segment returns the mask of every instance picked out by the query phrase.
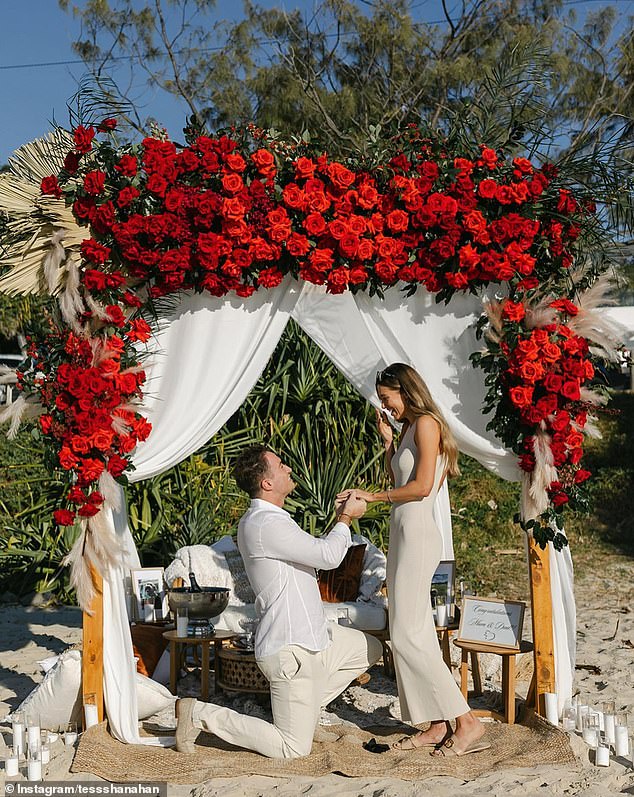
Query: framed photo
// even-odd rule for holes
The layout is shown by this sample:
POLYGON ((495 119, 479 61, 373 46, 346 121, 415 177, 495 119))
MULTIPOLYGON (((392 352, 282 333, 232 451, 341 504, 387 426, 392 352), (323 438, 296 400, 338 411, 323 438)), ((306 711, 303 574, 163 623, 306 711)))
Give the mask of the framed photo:
POLYGON ((162 610, 162 620, 167 616, 168 608, 168 602, 164 579, 164 568, 159 567, 131 569, 132 590, 136 600, 136 618, 142 621, 155 620, 154 611, 157 595, 160 599, 162 610))
POLYGON ((435 596, 444 598, 445 605, 449 605, 455 602, 455 579, 456 565, 455 560, 442 560, 439 564, 432 578, 431 593, 435 593, 435 596))
POLYGON ((457 640, 477 642, 492 646, 520 649, 522 635, 525 606, 524 602, 482 598, 475 596, 466 596, 463 600, 459 631, 457 640))

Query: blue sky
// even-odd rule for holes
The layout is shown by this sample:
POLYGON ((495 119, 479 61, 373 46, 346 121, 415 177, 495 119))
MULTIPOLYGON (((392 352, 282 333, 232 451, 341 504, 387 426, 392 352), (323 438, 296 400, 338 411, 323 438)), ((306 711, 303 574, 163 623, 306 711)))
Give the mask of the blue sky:
MULTIPOLYGON (((20 145, 45 134, 51 128, 53 120, 64 126, 68 124, 67 102, 75 93, 77 82, 86 71, 81 64, 59 63, 77 59, 70 46, 79 33, 79 25, 72 15, 59 9, 57 0, 0 0, 0 105, 2 112, 0 123, 0 164, 5 163, 10 154, 20 145)), ((184 106, 172 97, 157 92, 146 96, 146 114, 150 113, 160 120, 172 134, 178 136, 186 113, 184 106)), ((442 19, 441 0, 422 0, 412 5, 422 20, 435 21, 442 19)), ((242 3, 237 0, 219 0, 216 7, 218 19, 241 16, 242 3)), ((574 5, 580 18, 587 7, 596 10, 605 4, 600 0, 565 0, 565 5, 574 5)), ((312 8, 312 0, 287 0, 283 3, 263 1, 260 5, 312 8)), ((623 18, 634 10, 634 0, 616 0, 623 18)))

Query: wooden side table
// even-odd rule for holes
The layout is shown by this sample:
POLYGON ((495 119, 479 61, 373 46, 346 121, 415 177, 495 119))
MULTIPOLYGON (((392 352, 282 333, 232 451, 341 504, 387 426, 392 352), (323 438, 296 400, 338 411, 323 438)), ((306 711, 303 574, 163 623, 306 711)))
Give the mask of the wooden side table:
POLYGON ((233 639, 238 635, 233 632, 217 629, 212 636, 204 637, 186 637, 179 636, 176 630, 165 631, 163 637, 169 641, 170 647, 170 690, 175 696, 177 692, 177 682, 180 660, 180 647, 190 645, 201 645, 201 699, 207 702, 209 695, 210 645, 214 644, 215 670, 214 688, 218 690, 218 659, 224 642, 233 639))
POLYGON ((436 631, 445 664, 451 671, 452 667, 450 645, 450 637, 452 632, 456 631, 459 627, 459 623, 453 622, 446 626, 436 626, 436 631))
POLYGON ((474 686, 473 696, 478 696, 482 694, 482 688, 478 657, 478 653, 488 653, 502 656, 502 691, 504 703, 504 715, 492 710, 476 709, 472 712, 477 716, 493 717, 509 724, 515 724, 515 658, 518 653, 526 653, 533 650, 533 643, 526 641, 522 641, 519 649, 487 645, 483 643, 460 640, 454 640, 454 644, 462 650, 460 673, 461 677, 461 690, 464 697, 468 699, 468 658, 471 657, 472 671, 474 686))

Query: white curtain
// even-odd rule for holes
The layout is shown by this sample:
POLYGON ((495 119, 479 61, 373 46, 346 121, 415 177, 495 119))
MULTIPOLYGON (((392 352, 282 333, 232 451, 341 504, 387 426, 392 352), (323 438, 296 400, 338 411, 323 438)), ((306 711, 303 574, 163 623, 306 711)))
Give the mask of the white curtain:
MULTIPOLYGON (((135 452, 133 482, 150 477, 179 463, 211 438, 241 405, 271 356, 291 314, 325 352, 348 380, 367 398, 376 403, 374 384, 376 371, 395 361, 409 362, 422 374, 440 405, 462 449, 505 479, 517 479, 516 459, 486 431, 481 409, 484 392, 483 374, 471 366, 467 356, 478 348, 473 329, 482 308, 479 298, 454 296, 449 306, 438 305, 424 289, 409 298, 394 288, 382 299, 364 294, 327 295, 322 288, 304 283, 301 287, 287 279, 276 290, 260 290, 247 300, 186 294, 150 342, 151 355, 145 363, 148 379, 143 410, 154 427, 150 436, 135 452)), ((124 596, 124 578, 138 563, 124 509, 112 518, 114 528, 129 552, 121 570, 108 573, 104 587, 104 670, 106 706, 113 735, 123 742, 139 743, 133 661, 124 596)), ((570 558, 551 552, 551 571, 557 574, 553 582, 553 609, 558 686, 561 702, 570 692, 574 662, 574 604, 570 558)), ((446 484, 436 500, 435 516, 444 538, 444 558, 454 558, 448 493, 446 484)))
MULTIPOLYGON (((240 406, 256 382, 278 343, 298 295, 297 285, 288 279, 274 291, 260 290, 247 299, 220 298, 190 293, 184 295, 177 308, 160 326, 149 346, 151 354, 144 363, 148 377, 142 411, 154 427, 147 441, 139 445, 134 455, 135 470, 130 481, 139 481, 164 471, 186 458, 213 436, 240 406)), ((121 569, 108 571, 104 580, 104 694, 111 731, 120 742, 139 743, 133 655, 125 603, 124 583, 130 569, 139 566, 139 559, 127 523, 127 513, 122 502, 122 510, 112 517, 113 526, 127 554, 121 569)))

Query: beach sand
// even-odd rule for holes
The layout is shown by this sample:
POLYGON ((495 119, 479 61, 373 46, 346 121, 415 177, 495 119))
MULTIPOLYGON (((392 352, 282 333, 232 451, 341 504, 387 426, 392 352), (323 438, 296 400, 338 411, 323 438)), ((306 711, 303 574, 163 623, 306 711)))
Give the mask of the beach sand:
MULTIPOLYGON (((498 770, 467 782, 448 777, 409 782, 390 777, 383 779, 346 778, 334 774, 318 778, 272 778, 259 776, 215 780, 194 786, 168 786, 168 793, 177 797, 253 797, 257 795, 329 797, 383 797, 477 795, 492 797, 511 795, 583 795, 593 797, 634 793, 634 772, 630 761, 612 759, 608 769, 592 765, 587 747, 578 735, 571 736, 571 745, 578 759, 573 764, 498 770)), ((613 557, 576 582, 578 637, 575 689, 584 703, 600 707, 604 700, 615 699, 618 710, 630 712, 630 727, 634 729, 634 585, 634 562, 624 557, 613 557)), ((4 602, 0 611, 0 760, 6 756, 5 741, 10 741, 10 726, 3 720, 43 678, 38 662, 81 640, 81 612, 74 607, 42 608, 4 602)), ((322 734, 329 724, 354 723, 396 725, 400 718, 394 680, 384 677, 382 665, 375 668, 369 686, 352 686, 322 714, 322 734)), ((97 780, 93 775, 69 772, 73 753, 59 741, 53 745, 51 762, 45 773, 45 780, 97 780)), ((500 687, 499 656, 481 660, 486 698, 491 706, 500 687)), ((223 703, 246 712, 269 718, 269 707, 248 696, 223 697, 223 703)), ((525 694, 531 672, 528 656, 518 666, 518 694, 525 694)), ((196 695, 199 679, 197 672, 179 681, 179 695, 196 695)), ((174 724, 173 713, 170 709, 155 718, 164 725, 174 724)), ((530 617, 526 616, 524 637, 530 637, 530 617)), ((4 785, 4 771, 0 772, 0 784, 4 785)))

